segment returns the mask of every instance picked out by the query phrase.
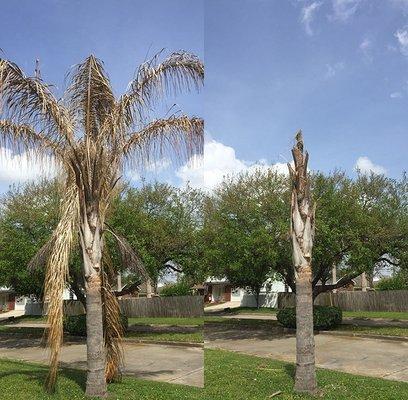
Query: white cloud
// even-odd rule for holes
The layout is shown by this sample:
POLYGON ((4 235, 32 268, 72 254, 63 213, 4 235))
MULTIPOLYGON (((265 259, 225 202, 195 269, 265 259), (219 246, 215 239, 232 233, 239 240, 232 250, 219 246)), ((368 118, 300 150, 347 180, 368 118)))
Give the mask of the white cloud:
POLYGON ((339 62, 332 65, 333 64, 326 64, 326 71, 325 78, 328 79, 333 78, 339 71, 343 70, 345 66, 344 62, 339 62))
POLYGON ((399 29, 394 35, 397 39, 399 44, 399 48, 401 52, 403 55, 408 57, 408 30, 406 29, 399 29))
POLYGON ((393 99, 397 98, 401 98, 403 97, 401 92, 394 92, 390 94, 390 98, 394 98, 393 99))
POLYGON ((374 164, 368 157, 364 156, 358 158, 355 165, 355 169, 362 173, 363 174, 368 174, 372 173, 380 175, 381 174, 386 174, 387 170, 382 166, 374 164))
POLYGON ((266 160, 260 160, 254 163, 238 159, 233 148, 211 139, 206 142, 204 146, 204 156, 200 161, 196 156, 176 171, 176 175, 181 179, 183 185, 188 184, 195 188, 199 187, 208 190, 212 189, 222 182, 224 177, 246 171, 271 168, 279 173, 288 174, 287 165, 284 163, 277 163, 272 165, 268 164, 266 160))
POLYGON ((40 158, 29 152, 15 153, 11 150, 2 146, 0 149, 0 182, 17 183, 21 183, 29 181, 34 181, 43 178, 51 178, 56 176, 58 170, 54 158, 51 156, 44 156, 40 158))
POLYGON ((313 35, 313 31, 311 27, 311 24, 315 16, 316 11, 319 9, 323 2, 319 2, 315 1, 309 5, 303 7, 301 11, 301 21, 304 26, 305 30, 308 35, 313 35))
POLYGON ((344 22, 354 15, 356 11, 362 0, 333 0, 332 3, 333 10, 333 14, 329 16, 329 19, 344 22))

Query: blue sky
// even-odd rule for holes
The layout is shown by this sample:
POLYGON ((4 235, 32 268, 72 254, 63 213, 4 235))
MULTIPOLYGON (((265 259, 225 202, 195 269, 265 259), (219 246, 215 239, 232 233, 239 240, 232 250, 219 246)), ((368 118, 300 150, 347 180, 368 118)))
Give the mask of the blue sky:
MULTIPOLYGON (((179 184, 189 182, 194 186, 214 187, 225 175, 257 166, 273 166, 283 171, 288 160, 295 132, 302 127, 311 157, 311 168, 326 171, 341 168, 353 175, 357 165, 366 172, 371 170, 398 178, 406 167, 408 134, 408 0, 180 0, 124 1, 26 0, 2 4, 2 24, 0 44, 7 58, 14 60, 27 71, 33 71, 35 58, 40 58, 43 78, 57 86, 59 93, 64 86, 63 78, 70 66, 92 53, 103 59, 117 94, 124 90, 139 63, 163 47, 170 50, 185 49, 204 57, 206 68, 206 81, 203 95, 191 94, 166 101, 168 107, 176 101, 185 112, 205 116, 207 136, 204 159, 199 163, 174 166, 162 159, 146 174, 149 179, 157 179, 179 184)), ((11 183, 20 180, 27 169, 20 168, 7 173, 0 171, 0 193, 11 183)), ((132 172, 133 184, 138 185, 139 173, 132 172)), ((28 168, 31 174, 36 175, 36 168, 28 168)))
MULTIPOLYGON (((18 2, 10 1, 2 2, 2 26, 0 34, 0 48, 5 52, 1 56, 14 61, 28 74, 33 74, 36 58, 40 59, 42 76, 45 81, 56 85, 57 94, 61 95, 64 84, 65 75, 71 66, 81 61, 91 53, 103 60, 116 93, 121 94, 133 76, 138 65, 144 61, 147 55, 152 56, 162 48, 166 48, 170 51, 183 49, 194 53, 203 58, 203 2, 186 0, 156 0, 152 1, 134 0, 90 0, 86 1, 70 0, 23 0, 18 2)), ((203 114, 203 96, 194 93, 173 99, 166 99, 166 104, 169 108, 175 101, 184 112, 199 115, 203 114)), ((15 171, 0 171, 0 193, 5 191, 10 183, 23 180, 23 173, 35 175, 35 169, 30 171, 20 168, 15 171)))
POLYGON ((205 15, 205 49, 206 71, 205 109, 206 127, 214 139, 235 149, 235 158, 251 163, 263 158, 268 163, 282 162, 289 159, 294 134, 299 128, 303 129, 306 145, 311 154, 311 168, 326 171, 339 167, 352 174, 357 161, 361 157, 359 164, 365 170, 385 171, 389 176, 398 177, 407 166, 408 130, 408 0, 324 0, 318 1, 238 0, 206 0, 205 15))

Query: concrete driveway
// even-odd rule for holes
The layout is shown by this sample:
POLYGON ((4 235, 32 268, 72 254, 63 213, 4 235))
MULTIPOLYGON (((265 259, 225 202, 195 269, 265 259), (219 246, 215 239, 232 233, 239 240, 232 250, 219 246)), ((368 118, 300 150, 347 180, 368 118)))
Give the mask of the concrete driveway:
MULTIPOLYGON (((408 382, 408 342, 396 341, 319 334, 315 336, 316 350, 316 363, 318 367, 342 371, 355 374, 408 382)), ((268 357, 284 361, 295 362, 295 351, 296 341, 294 335, 285 335, 274 329, 266 330, 251 329, 243 330, 238 330, 231 327, 205 324, 205 348, 216 348, 264 357, 268 357)))
MULTIPOLYGON (((124 343, 125 360, 124 373, 138 378, 202 387, 204 386, 204 352, 202 348, 181 346, 133 343, 124 343)), ((13 338, 2 336, 0 342, 0 358, 6 358, 33 362, 48 363, 47 350, 40 346, 40 339, 13 338)), ((86 369, 86 344, 68 343, 62 348, 61 357, 62 365, 73 368, 86 369)))

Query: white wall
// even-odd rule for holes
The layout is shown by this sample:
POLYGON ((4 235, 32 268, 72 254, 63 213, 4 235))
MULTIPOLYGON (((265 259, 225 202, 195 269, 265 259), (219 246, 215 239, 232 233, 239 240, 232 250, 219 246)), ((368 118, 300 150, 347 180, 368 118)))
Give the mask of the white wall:
MULTIPOLYGON (((276 292, 268 292, 270 293, 266 293, 260 294, 259 299, 259 306, 261 307, 276 308, 278 307, 278 293, 276 292)), ((254 295, 252 294, 245 294, 242 299, 241 302, 240 306, 243 307, 256 307, 256 299, 254 295)))

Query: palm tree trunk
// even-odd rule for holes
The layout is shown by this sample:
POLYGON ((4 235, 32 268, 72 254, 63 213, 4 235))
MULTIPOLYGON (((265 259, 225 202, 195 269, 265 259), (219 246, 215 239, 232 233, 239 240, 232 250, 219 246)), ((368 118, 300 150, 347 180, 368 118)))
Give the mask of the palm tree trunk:
POLYGON ((291 228, 293 260, 296 274, 296 362, 295 391, 314 394, 317 388, 315 372, 315 350, 313 326, 313 295, 311 262, 315 228, 315 206, 311 198, 310 179, 308 171, 308 153, 304 152, 304 148, 302 135, 300 130, 296 136, 296 144, 292 150, 294 162, 294 169, 289 163, 289 170, 292 182, 291 215, 291 228))
POLYGON ((97 274, 88 278, 87 281, 86 299, 87 309, 86 319, 87 327, 87 363, 88 367, 87 371, 86 392, 86 396, 96 396, 105 397, 107 392, 105 375, 106 357, 104 345, 103 329, 102 310, 101 287, 101 278, 97 274))
POLYGON ((299 272, 296 282, 296 366, 295 389, 298 392, 314 392, 316 388, 315 361, 315 347, 313 331, 313 308, 312 285, 312 274, 310 265, 299 272))
POLYGON ((104 344, 103 327, 103 319, 102 298, 101 294, 102 282, 101 276, 102 268, 102 243, 101 224, 97 213, 91 213, 88 218, 85 217, 81 226, 81 242, 83 253, 86 287, 86 297, 87 311, 86 315, 87 331, 87 371, 86 394, 88 396, 106 397, 107 393, 107 387, 105 375, 106 361, 106 356, 104 344))

